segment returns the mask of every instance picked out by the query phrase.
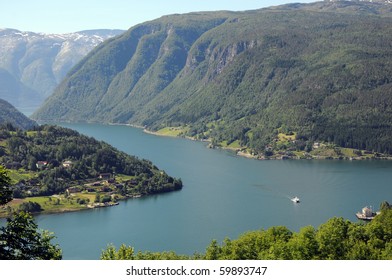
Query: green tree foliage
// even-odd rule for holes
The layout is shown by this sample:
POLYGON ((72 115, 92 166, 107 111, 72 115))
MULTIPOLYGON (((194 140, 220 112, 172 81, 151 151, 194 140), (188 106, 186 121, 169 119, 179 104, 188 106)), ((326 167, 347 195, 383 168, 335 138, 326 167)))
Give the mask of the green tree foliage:
MULTIPOLYGON (((6 226, 0 228, 0 260, 23 260, 52 259, 57 260, 62 258, 62 252, 58 245, 52 245, 50 241, 54 238, 53 234, 46 231, 39 231, 37 226, 32 216, 25 212, 21 211, 14 214, 13 218, 7 218, 7 222, 6 226)), ((0 186, 1 190, 8 188, 9 179, 0 165, 0 186)), ((2 192, 2 200, 0 204, 1 205, 12 199, 10 192, 2 192)))
POLYGON ((348 231, 349 222, 344 220, 343 218, 332 218, 326 223, 319 227, 319 229, 316 235, 316 239, 318 243, 319 247, 320 254, 320 258, 323 259, 337 260, 344 257, 347 251, 347 246, 346 242, 348 235, 347 231, 348 231))
POLYGON ((30 202, 25 202, 20 205, 19 207, 19 211, 29 212, 30 213, 34 213, 39 212, 43 210, 40 204, 36 202, 34 202, 28 201, 30 202))
POLYGON ((105 250, 102 250, 101 257, 102 260, 188 260, 192 258, 184 255, 179 255, 174 252, 150 252, 148 251, 144 252, 138 251, 140 252, 135 253, 134 248, 123 244, 117 251, 116 248, 113 244, 109 244, 105 250))
POLYGON ((311 226, 302 227, 299 233, 294 233, 293 238, 289 242, 289 247, 292 253, 291 254, 293 259, 302 260, 310 260, 315 258, 318 254, 319 247, 316 238, 316 230, 311 226))
POLYGON ((106 195, 102 197, 101 200, 102 203, 107 203, 112 201, 111 197, 107 195, 106 195))
POLYGON ((96 203, 100 203, 101 201, 101 197, 99 193, 98 192, 95 196, 94 202, 96 203))
POLYGON ((221 253, 221 248, 220 250, 219 245, 217 241, 218 240, 213 240, 207 248, 206 250, 205 257, 206 260, 214 260, 218 259, 218 258, 221 253))
POLYGON ((0 235, 0 259, 15 260, 57 260, 62 258, 61 249, 56 245, 52 245, 51 241, 54 237, 52 234, 46 231, 40 232, 37 227, 32 216, 24 212, 17 212, 12 219, 8 217, 6 226, 1 228, 0 235))
POLYGON ((3 205, 7 203, 12 200, 12 191, 9 187, 10 182, 10 178, 9 178, 6 170, 1 164, 0 166, 0 205, 3 205))
POLYGON ((101 258, 103 260, 132 260, 135 258, 134 253, 134 248, 124 245, 124 244, 120 246, 120 247, 117 252, 114 244, 109 244, 106 249, 102 251, 101 258))
POLYGON ((225 239, 220 245, 215 239, 208 245, 204 254, 195 254, 191 256, 182 256, 172 252, 155 253, 147 252, 139 252, 135 255, 133 248, 122 245, 117 252, 112 244, 102 252, 101 259, 118 259, 123 258, 136 259, 188 259, 223 260, 255 260, 259 259, 276 260, 392 260, 392 207, 383 209, 375 219, 368 223, 355 223, 336 217, 329 220, 316 229, 311 226, 302 227, 298 233, 292 232, 284 226, 278 226, 263 230, 247 232, 235 240, 225 239))

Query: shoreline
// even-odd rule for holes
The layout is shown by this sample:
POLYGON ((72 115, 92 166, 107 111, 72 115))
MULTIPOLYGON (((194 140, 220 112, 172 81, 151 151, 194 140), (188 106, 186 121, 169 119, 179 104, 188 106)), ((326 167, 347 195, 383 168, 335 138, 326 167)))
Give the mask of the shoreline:
POLYGON ((307 153, 307 155, 304 154, 300 156, 290 156, 286 155, 284 151, 280 151, 276 154, 272 156, 267 156, 260 154, 256 155, 242 151, 248 147, 236 148, 217 146, 213 146, 210 139, 202 140, 187 136, 170 135, 149 130, 144 126, 134 124, 120 123, 110 123, 88 122, 78 122, 62 121, 59 123, 76 123, 97 124, 119 126, 124 126, 136 128, 141 129, 144 133, 156 136, 164 137, 177 138, 181 138, 193 141, 209 143, 208 148, 215 149, 221 149, 231 151, 233 151, 237 156, 250 159, 259 160, 344 160, 349 161, 388 160, 392 160, 392 155, 385 155, 378 157, 373 154, 373 156, 337 156, 313 155, 307 153))
MULTIPOLYGON (((44 215, 49 215, 62 214, 75 212, 89 210, 93 208, 89 208, 87 207, 85 208, 63 208, 56 210, 51 210, 36 212, 29 212, 29 214, 33 216, 44 215)), ((8 215, 0 214, 0 220, 5 219, 12 217, 12 213, 11 215, 8 215)))
POLYGON ((385 155, 380 157, 372 156, 358 156, 354 157, 344 156, 334 156, 316 155, 312 155, 308 153, 304 152, 302 156, 289 156, 285 154, 286 152, 281 151, 272 156, 256 155, 246 152, 242 151, 248 148, 247 147, 237 148, 226 147, 218 146, 214 146, 211 144, 211 140, 200 140, 193 137, 169 135, 149 130, 147 128, 133 125, 127 125, 129 126, 138 128, 142 128, 144 133, 156 136, 164 137, 177 138, 181 138, 199 142, 205 142, 210 144, 206 148, 215 149, 220 149, 234 152, 237 156, 249 159, 260 160, 334 160, 357 161, 382 160, 392 160, 392 156, 387 156, 385 155))
MULTIPOLYGON (((136 196, 132 196, 121 198, 116 202, 106 203, 94 203, 86 204, 85 207, 75 208, 68 208, 64 207, 64 208, 45 210, 38 212, 30 212, 31 216, 46 215, 63 214, 81 211, 91 210, 95 209, 113 207, 113 206, 117 206, 120 204, 119 201, 124 201, 130 199, 135 199, 143 197, 145 197, 141 195, 134 195, 136 196)), ((12 216, 13 215, 9 215, 2 213, 1 212, 0 216, 0 220, 2 219, 6 219, 12 216)), ((20 199, 13 199, 11 202, 15 200, 22 200, 20 199)))

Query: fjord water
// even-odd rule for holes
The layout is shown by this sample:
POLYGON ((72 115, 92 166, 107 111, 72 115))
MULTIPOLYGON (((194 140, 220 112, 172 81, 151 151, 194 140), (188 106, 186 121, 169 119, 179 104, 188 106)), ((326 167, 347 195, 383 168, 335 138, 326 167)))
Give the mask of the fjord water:
POLYGON ((178 253, 191 254, 195 252, 203 253, 206 246, 215 238, 220 242, 226 237, 237 238, 240 234, 250 230, 265 229, 272 226, 283 225, 294 231, 306 225, 317 226, 335 216, 342 217, 355 221, 355 213, 367 205, 373 205, 376 209, 383 200, 392 201, 392 162, 384 161, 308 161, 304 160, 278 161, 260 161, 238 157, 228 151, 207 149, 205 143, 176 138, 161 137, 144 133, 141 129, 123 126, 88 124, 61 124, 85 134, 107 142, 127 153, 149 160, 172 176, 182 178, 184 187, 181 191, 124 201, 118 206, 71 213, 51 215, 39 215, 36 219, 40 228, 53 231, 57 237, 55 241, 62 247, 64 259, 99 259, 101 250, 111 243, 119 247, 123 243, 133 246, 136 250, 163 251, 173 250, 178 253), (293 196, 301 197, 301 203, 295 204, 289 199, 293 196))

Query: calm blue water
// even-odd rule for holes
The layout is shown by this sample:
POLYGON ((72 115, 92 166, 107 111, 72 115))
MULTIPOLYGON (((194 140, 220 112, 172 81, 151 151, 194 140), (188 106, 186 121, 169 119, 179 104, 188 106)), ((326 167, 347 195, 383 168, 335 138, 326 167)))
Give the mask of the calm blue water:
POLYGON ((380 161, 355 162, 343 161, 259 161, 238 157, 227 151, 206 149, 205 144, 184 139, 161 137, 143 133, 142 130, 125 126, 117 126, 86 124, 62 124, 84 134, 103 140, 128 153, 151 160, 157 166, 173 176, 182 178, 184 185, 183 191, 120 202, 119 206, 109 208, 55 215, 41 215, 36 218, 40 227, 54 232, 61 247, 64 259, 98 259, 102 249, 111 242, 118 247, 123 243, 133 246, 137 250, 163 251, 168 250, 189 254, 203 251, 213 238, 221 241, 226 237, 235 238, 247 231, 270 227, 276 225, 284 225, 295 231, 304 226, 309 225, 317 226, 336 215, 355 221, 354 214, 366 205, 373 205, 377 210, 380 203, 385 200, 392 202, 392 162, 380 161), (290 196, 300 196, 301 204, 295 204, 289 200, 290 196))

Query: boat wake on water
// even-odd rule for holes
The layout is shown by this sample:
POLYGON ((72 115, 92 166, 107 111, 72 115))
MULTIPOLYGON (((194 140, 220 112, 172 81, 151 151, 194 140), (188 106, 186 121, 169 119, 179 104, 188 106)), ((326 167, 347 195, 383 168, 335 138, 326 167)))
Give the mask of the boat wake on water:
POLYGON ((280 197, 283 197, 289 199, 293 202, 296 203, 300 203, 300 198, 297 196, 291 196, 276 190, 269 187, 265 185, 259 184, 253 184, 254 186, 259 187, 270 192, 271 192, 280 197))

